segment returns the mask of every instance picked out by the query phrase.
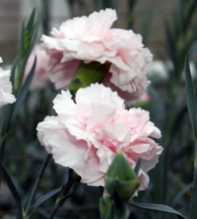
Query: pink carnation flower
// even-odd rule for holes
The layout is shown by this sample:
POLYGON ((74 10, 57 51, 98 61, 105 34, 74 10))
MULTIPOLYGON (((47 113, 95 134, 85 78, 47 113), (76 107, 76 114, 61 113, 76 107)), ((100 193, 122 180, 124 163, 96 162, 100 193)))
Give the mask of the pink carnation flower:
MULTIPOLYGON (((15 102, 15 98, 13 94, 12 93, 12 85, 10 81, 10 71, 9 69, 5 70, 0 67, 0 107, 1 107, 7 104, 11 104, 11 103, 15 102)), ((0 63, 2 63, 2 60, 0 56, 0 63)))
POLYGON ((68 86, 70 82, 73 78, 76 71, 80 63, 79 61, 75 60, 63 63, 60 62, 63 56, 62 52, 60 52, 56 50, 52 50, 48 51, 44 49, 42 44, 35 46, 28 60, 27 65, 25 69, 25 78, 26 78, 30 71, 32 67, 35 57, 37 57, 36 70, 35 68, 34 78, 32 84, 32 89, 35 89, 45 87, 49 82, 49 80, 55 83, 57 88, 64 87, 68 86))
MULTIPOLYGON (((142 94, 149 83, 146 76, 149 65, 152 61, 152 55, 148 49, 143 46, 141 35, 136 34, 131 30, 127 30, 112 28, 113 23, 117 20, 116 10, 106 9, 99 12, 95 12, 86 17, 86 16, 74 18, 63 23, 58 29, 54 28, 51 33, 51 36, 42 35, 42 40, 45 46, 49 50, 55 50, 62 53, 62 57, 61 62, 63 63, 75 60, 82 61, 85 63, 98 62, 102 64, 107 63, 111 63, 110 68, 104 81, 105 85, 109 86, 114 90, 118 91, 122 96, 128 99, 135 98, 142 94)), ((68 79, 71 80, 70 75, 68 75, 68 79)), ((62 84, 62 89, 66 86, 62 84)), ((61 86, 56 86, 60 88, 61 86)))
POLYGON ((117 153, 122 153, 134 169, 138 160, 141 160, 141 165, 139 173, 141 184, 140 190, 144 190, 148 187, 149 179, 147 172, 155 166, 162 151, 162 147, 153 140, 161 137, 160 131, 150 120, 148 112, 138 108, 126 109, 123 100, 117 94, 108 88, 98 84, 94 84, 86 88, 79 89, 77 93, 74 102, 69 91, 63 91, 54 98, 54 109, 58 115, 46 117, 44 121, 38 124, 37 130, 39 139, 42 145, 44 145, 48 152, 53 155, 55 162, 63 166, 73 168, 81 177, 83 182, 89 185, 100 186, 104 186, 105 175, 113 159, 117 153))

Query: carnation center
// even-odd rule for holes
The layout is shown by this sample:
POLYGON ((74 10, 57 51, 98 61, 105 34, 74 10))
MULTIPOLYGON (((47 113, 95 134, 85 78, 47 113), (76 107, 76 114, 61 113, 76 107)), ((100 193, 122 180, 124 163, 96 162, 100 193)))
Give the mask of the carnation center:
POLYGON ((81 63, 76 73, 75 72, 75 77, 71 82, 69 86, 69 90, 73 93, 77 93, 75 92, 80 88, 88 87, 90 84, 95 83, 99 83, 103 82, 108 73, 111 66, 112 65, 108 62, 101 64, 97 62, 86 63, 82 62, 81 63))

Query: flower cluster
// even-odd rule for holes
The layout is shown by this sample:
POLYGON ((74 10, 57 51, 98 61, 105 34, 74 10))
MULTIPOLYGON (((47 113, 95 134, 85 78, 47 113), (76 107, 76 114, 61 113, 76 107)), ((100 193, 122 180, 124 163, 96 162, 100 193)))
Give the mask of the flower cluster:
MULTIPOLYGON (((57 115, 46 117, 44 121, 40 122, 37 127, 38 137, 41 143, 54 158, 55 162, 63 166, 72 168, 77 173, 81 176, 83 182, 89 185, 100 186, 104 186, 105 176, 115 156, 120 152, 126 158, 133 169, 140 160, 140 165, 138 176, 140 183, 140 190, 146 189, 149 183, 149 179, 147 172, 155 166, 162 151, 162 147, 153 140, 161 137, 160 131, 150 120, 148 112, 139 108, 132 108, 127 110, 123 99, 139 99, 145 92, 146 86, 148 85, 147 72, 148 67, 152 60, 152 56, 149 50, 144 47, 141 36, 136 34, 132 31, 112 28, 112 24, 116 21, 117 17, 116 12, 110 8, 99 12, 95 12, 88 16, 79 17, 66 21, 57 29, 53 29, 50 36, 42 36, 42 44, 37 47, 34 52, 38 57, 38 63, 36 71, 36 78, 43 78, 45 83, 49 78, 54 82, 57 88, 67 88, 76 75, 82 63, 83 65, 96 63, 100 65, 105 65, 109 66, 108 71, 104 73, 104 78, 100 84, 96 83, 84 88, 80 88, 73 97, 69 91, 63 91, 54 98, 54 109, 57 115)), ((31 57, 29 61, 31 63, 33 59, 31 57)))
MULTIPOLYGON (((13 103, 15 100, 15 98, 13 94, 12 93, 12 86, 10 80, 10 70, 4 70, 4 69, 0 67, 0 107, 1 107, 7 104, 13 103)), ((2 60, 0 56, 0 63, 2 63, 2 60)))

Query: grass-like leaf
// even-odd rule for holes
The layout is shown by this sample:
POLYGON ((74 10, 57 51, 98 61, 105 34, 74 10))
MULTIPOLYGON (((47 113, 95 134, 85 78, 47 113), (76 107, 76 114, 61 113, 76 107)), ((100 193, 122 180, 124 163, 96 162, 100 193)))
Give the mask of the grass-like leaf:
POLYGON ((21 35, 20 46, 20 55, 23 57, 27 56, 31 47, 34 42, 34 34, 36 31, 36 24, 37 26, 36 17, 36 11, 34 8, 33 10, 28 21, 27 20, 27 24, 23 23, 21 35))
POLYGON ((194 159, 194 171, 192 196, 191 208, 190 217, 192 219, 196 219, 197 213, 197 144, 197 122, 196 118, 197 114, 197 110, 196 108, 197 106, 195 93, 192 80, 190 68, 189 63, 189 59, 190 58, 186 57, 185 68, 186 83, 187 99, 187 103, 189 115, 192 126, 193 131, 195 140, 195 147, 194 152, 195 150, 194 159))
POLYGON ((188 4, 189 6, 187 12, 185 16, 185 21, 184 19, 182 26, 183 24, 183 31, 187 31, 191 25, 193 21, 193 19, 195 16, 195 15, 197 8, 197 1, 195 0, 191 0, 188 4))
POLYGON ((27 22, 24 22, 22 28, 20 40, 20 45, 18 54, 16 60, 14 64, 16 66, 13 68, 12 75, 12 79, 15 93, 18 94, 19 89, 20 89, 23 82, 24 75, 25 69, 26 64, 29 56, 35 43, 37 36, 39 24, 37 17, 37 14, 35 8, 32 12, 30 17, 27 22))
POLYGON ((197 124, 196 120, 197 116, 197 106, 196 102, 195 93, 192 80, 189 64, 189 60, 187 56, 185 64, 185 69, 186 85, 187 99, 187 103, 189 115, 193 130, 195 138, 197 138, 197 124))
POLYGON ((179 218, 182 219, 187 219, 187 217, 183 215, 183 214, 172 208, 166 205, 158 204, 149 203, 137 202, 133 201, 129 203, 134 207, 150 211, 153 211, 162 213, 166 213, 170 214, 175 215, 179 218))
POLYGON ((50 154, 48 154, 41 167, 37 177, 33 186, 33 188, 30 194, 27 205, 27 211, 29 210, 34 201, 38 187, 43 176, 47 166, 48 166, 49 163, 51 159, 52 155, 50 154))
POLYGON ((7 185, 10 191, 13 196, 13 197, 15 200, 18 210, 17 215, 17 219, 21 219, 23 218, 22 214, 23 216, 22 204, 21 197, 14 182, 14 181, 11 176, 6 169, 2 162, 0 160, 0 166, 1 174, 2 174, 7 185))
MULTIPOLYGON (((29 88, 30 85, 33 78, 33 73, 35 69, 36 64, 36 60, 35 58, 34 63, 26 80, 24 84, 24 78, 25 66, 36 39, 38 31, 38 27, 39 23, 37 20, 36 15, 36 10, 34 9, 29 19, 28 20, 26 25, 24 24, 21 32, 21 36, 19 50, 18 54, 14 61, 13 66, 11 70, 11 79, 13 87, 13 92, 17 97, 17 98, 16 102, 12 105, 10 107, 8 118, 7 117, 3 123, 2 134, 1 132, 2 136, 8 136, 8 134, 10 130, 10 126, 13 119, 13 114, 14 116, 17 111, 17 110, 21 105, 21 103, 25 98, 28 92, 29 88)), ((6 142, 6 138, 4 138, 4 139, 0 146, 0 156, 1 160, 3 160, 6 142)))
POLYGON ((8 135, 9 137, 9 132, 11 127, 10 127, 13 120, 14 119, 17 112, 24 100, 27 94, 28 94, 29 88, 33 79, 34 73, 36 66, 36 59, 35 57, 33 65, 28 75, 28 76, 23 85, 19 91, 18 95, 17 96, 16 102, 12 105, 11 105, 9 109, 8 116, 4 121, 2 131, 2 136, 5 136, 1 142, 0 143, 0 159, 3 160, 5 151, 6 142, 8 135))
POLYGON ((21 104, 24 100, 29 91, 30 86, 33 79, 36 66, 37 60, 37 58, 35 57, 32 67, 29 73, 28 72, 28 76, 25 81, 23 85, 19 91, 18 96, 17 94, 17 99, 14 106, 14 110, 13 115, 15 115, 15 114, 20 106, 21 106, 21 104))
POLYGON ((56 197, 62 190, 62 187, 55 189, 49 192, 44 195, 40 196, 35 202, 32 207, 32 209, 34 209, 38 208, 44 204, 46 202, 52 198, 56 197))
POLYGON ((178 60, 177 53, 176 43, 172 32, 170 28, 170 25, 167 23, 165 27, 166 38, 167 50, 169 56, 172 61, 172 62, 175 67, 175 71, 169 75, 171 76, 174 80, 176 78, 178 73, 176 72, 176 68, 178 60))

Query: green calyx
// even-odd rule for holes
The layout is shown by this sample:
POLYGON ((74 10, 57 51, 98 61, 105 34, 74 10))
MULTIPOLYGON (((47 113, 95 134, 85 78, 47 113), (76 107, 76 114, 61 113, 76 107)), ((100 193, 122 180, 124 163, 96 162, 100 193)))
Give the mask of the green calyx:
POLYGON ((135 193, 139 187, 140 183, 138 178, 137 177, 135 172, 130 166, 128 162, 124 157, 122 154, 118 154, 114 159, 111 165, 108 170, 106 177, 106 189, 108 193, 112 196, 116 195, 122 200, 129 200, 135 193))
POLYGON ((108 72, 110 65, 109 63, 102 64, 95 62, 93 62, 89 64, 81 63, 81 64, 76 74, 76 76, 71 82, 69 86, 69 90, 73 93, 76 93, 78 89, 86 87, 93 83, 99 83, 103 81, 107 72, 108 72))

